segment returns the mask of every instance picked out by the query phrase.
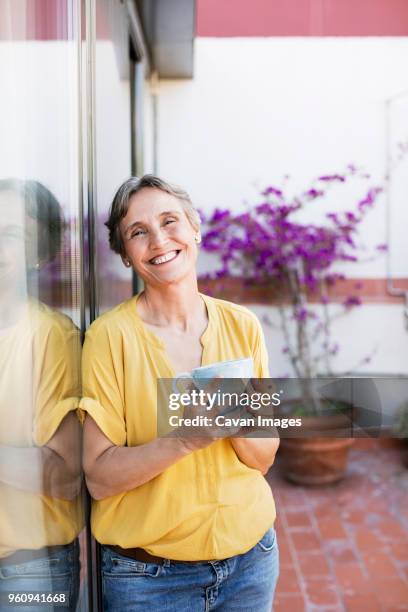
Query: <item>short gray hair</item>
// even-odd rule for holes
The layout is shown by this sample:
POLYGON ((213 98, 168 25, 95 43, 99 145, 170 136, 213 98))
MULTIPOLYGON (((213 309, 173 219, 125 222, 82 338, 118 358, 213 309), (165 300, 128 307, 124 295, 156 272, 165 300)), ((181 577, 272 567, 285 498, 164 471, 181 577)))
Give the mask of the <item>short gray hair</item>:
POLYGON ((122 238, 120 231, 120 222, 127 214, 131 197, 138 192, 145 188, 156 188, 177 198, 181 203, 185 214, 191 225, 195 230, 199 229, 201 221, 198 212, 194 207, 188 193, 179 187, 171 184, 154 175, 146 174, 142 178, 132 177, 123 182, 117 191, 114 197, 110 208, 108 221, 105 224, 109 231, 109 243, 112 250, 124 257, 125 251, 122 238))

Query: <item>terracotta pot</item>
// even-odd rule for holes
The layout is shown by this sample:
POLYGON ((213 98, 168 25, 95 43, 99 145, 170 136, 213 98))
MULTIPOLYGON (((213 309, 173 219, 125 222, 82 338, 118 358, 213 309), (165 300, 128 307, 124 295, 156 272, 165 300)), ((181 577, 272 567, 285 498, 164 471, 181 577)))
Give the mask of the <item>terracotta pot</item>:
POLYGON ((302 437, 292 437, 282 438, 280 446, 285 476, 292 482, 303 485, 322 485, 336 482, 343 478, 346 470, 349 450, 354 441, 354 438, 347 437, 350 431, 350 414, 334 414, 323 416, 306 416, 302 418, 302 437))
POLYGON ((333 483, 339 481, 344 475, 346 470, 349 450, 354 440, 349 438, 289 438, 281 440, 281 453, 286 477, 293 482, 304 485, 320 485, 333 483))

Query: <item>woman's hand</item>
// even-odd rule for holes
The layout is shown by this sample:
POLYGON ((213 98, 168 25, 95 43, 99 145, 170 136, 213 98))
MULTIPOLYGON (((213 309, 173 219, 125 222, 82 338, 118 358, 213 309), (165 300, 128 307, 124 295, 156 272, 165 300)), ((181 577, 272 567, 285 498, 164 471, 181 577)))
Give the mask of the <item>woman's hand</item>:
MULTIPOLYGON (((175 428, 168 436, 179 440, 181 444, 189 453, 207 447, 217 439, 231 435, 231 431, 223 431, 223 428, 216 425, 214 420, 217 415, 221 413, 221 407, 213 405, 211 411, 207 410, 208 406, 200 404, 196 405, 191 404, 184 407, 183 415, 182 419, 193 419, 197 417, 201 418, 203 422, 195 426, 189 426, 181 425, 175 428)), ((220 383, 219 381, 221 377, 215 377, 209 384, 204 387, 203 392, 210 394, 215 393, 219 388, 220 383)), ((188 389, 191 393, 193 389, 198 392, 198 391, 192 383, 188 389)))

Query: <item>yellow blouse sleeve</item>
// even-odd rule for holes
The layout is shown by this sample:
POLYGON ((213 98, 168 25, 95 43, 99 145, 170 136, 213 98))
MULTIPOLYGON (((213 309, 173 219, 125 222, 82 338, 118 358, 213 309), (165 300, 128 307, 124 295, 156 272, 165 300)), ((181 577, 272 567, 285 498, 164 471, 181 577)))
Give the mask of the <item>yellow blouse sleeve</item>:
POLYGON ((267 350, 263 331, 261 325, 258 320, 256 320, 257 328, 255 336, 255 349, 253 354, 254 368, 254 374, 256 378, 269 378, 270 376, 268 362, 268 354, 267 350))
POLYGON ((46 445, 55 433, 62 421, 69 412, 78 408, 80 397, 80 342, 78 329, 72 324, 63 326, 55 324, 49 326, 48 331, 41 329, 33 345, 34 381, 34 393, 35 401, 33 425, 33 441, 40 446, 46 445))
POLYGON ((86 412, 91 416, 106 436, 117 446, 123 446, 126 442, 126 430, 124 410, 124 393, 122 353, 115 340, 103 326, 96 329, 90 329, 86 336, 82 354, 82 380, 83 392, 79 407, 79 416, 82 423, 86 412))

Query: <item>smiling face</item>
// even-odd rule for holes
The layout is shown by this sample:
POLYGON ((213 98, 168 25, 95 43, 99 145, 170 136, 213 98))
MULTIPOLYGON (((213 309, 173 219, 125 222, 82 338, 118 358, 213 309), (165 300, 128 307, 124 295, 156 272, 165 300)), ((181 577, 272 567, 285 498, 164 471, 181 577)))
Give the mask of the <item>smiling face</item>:
POLYGON ((195 267, 198 253, 196 240, 197 230, 192 227, 184 211, 180 200, 174 196, 155 188, 144 188, 131 197, 127 214, 121 221, 120 228, 124 247, 126 254, 124 261, 128 260, 146 285, 162 286, 179 282, 189 276, 195 278, 195 267))

